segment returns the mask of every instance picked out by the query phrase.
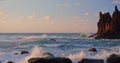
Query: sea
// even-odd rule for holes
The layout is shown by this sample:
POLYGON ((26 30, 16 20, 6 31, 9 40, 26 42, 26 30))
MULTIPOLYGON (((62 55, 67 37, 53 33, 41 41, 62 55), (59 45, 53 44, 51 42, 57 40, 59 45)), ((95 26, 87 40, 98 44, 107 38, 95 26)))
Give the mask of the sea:
POLYGON ((112 54, 120 54, 120 39, 98 39, 90 38, 87 36, 94 34, 92 33, 0 33, 0 63, 8 63, 6 62, 11 61, 15 63, 28 63, 28 60, 31 58, 39 57, 42 58, 42 54, 46 52, 48 52, 52 54, 56 57, 64 57, 69 58, 71 59, 73 63, 77 63, 77 62, 82 60, 83 58, 98 59, 103 59, 105 62, 106 63, 106 59, 112 54), (97 52, 89 52, 90 47, 91 48, 96 48, 97 52), (20 54, 21 51, 27 51, 30 53, 28 54, 20 54))

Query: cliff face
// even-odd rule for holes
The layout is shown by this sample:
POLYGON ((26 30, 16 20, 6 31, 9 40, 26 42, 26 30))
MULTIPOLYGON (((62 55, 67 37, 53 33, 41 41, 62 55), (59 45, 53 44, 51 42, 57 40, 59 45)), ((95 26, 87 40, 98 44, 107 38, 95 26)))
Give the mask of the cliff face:
POLYGON ((98 24, 98 29, 97 33, 100 34, 101 34, 110 30, 111 30, 111 22, 110 24, 111 20, 111 17, 109 13, 102 14, 102 12, 99 13, 100 18, 98 23, 97 26, 98 24))
POLYGON ((98 29, 96 34, 93 36, 98 39, 104 38, 102 39, 120 39, 120 12, 117 8, 117 6, 115 6, 115 10, 112 15, 112 18, 109 12, 103 14, 101 11, 99 14, 99 21, 97 25, 98 25, 98 29))

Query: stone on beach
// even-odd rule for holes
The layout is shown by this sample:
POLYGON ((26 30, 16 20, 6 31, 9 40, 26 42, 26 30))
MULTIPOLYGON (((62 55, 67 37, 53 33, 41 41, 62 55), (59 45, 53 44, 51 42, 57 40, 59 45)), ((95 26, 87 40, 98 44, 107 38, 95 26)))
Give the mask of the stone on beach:
POLYGON ((28 63, 72 63, 72 61, 71 60, 67 58, 56 57, 54 58, 32 58, 28 60, 28 63))
POLYGON ((90 47, 89 52, 97 52, 96 48, 91 48, 90 47))
POLYGON ((52 41, 56 41, 57 40, 53 38, 49 39, 52 41))
POLYGON ((29 54, 29 52, 27 51, 21 51, 20 54, 29 54))
POLYGON ((13 63, 15 62, 10 61, 7 61, 7 63, 13 63))
POLYGON ((112 53, 108 59, 107 58, 107 63, 120 63, 120 55, 113 54, 112 53))
POLYGON ((104 63, 104 60, 100 59, 82 59, 84 60, 77 62, 80 63, 104 63))

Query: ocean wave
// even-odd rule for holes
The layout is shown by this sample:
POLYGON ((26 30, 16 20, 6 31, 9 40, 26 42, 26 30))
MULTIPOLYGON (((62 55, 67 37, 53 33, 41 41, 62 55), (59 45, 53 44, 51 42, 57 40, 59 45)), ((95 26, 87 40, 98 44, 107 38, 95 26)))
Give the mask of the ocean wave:
POLYGON ((110 51, 106 50, 102 50, 99 52, 92 52, 80 51, 79 53, 73 54, 69 54, 68 57, 69 58, 73 60, 80 61, 85 58, 96 59, 103 59, 105 62, 107 58, 112 54, 120 54, 120 46, 116 46, 118 47, 112 47, 112 50, 111 51, 109 50, 110 51))
POLYGON ((68 48, 71 47, 69 48, 75 47, 77 46, 70 44, 62 44, 56 47, 61 48, 68 48))
MULTIPOLYGON (((69 42, 65 40, 70 40, 74 39, 72 40, 80 39, 84 36, 88 35, 86 34, 87 35, 84 34, 74 34, 76 35, 72 34, 66 34, 68 35, 60 34, 56 35, 58 34, 53 35, 55 34, 51 35, 53 34, 49 35, 51 34, 12 34, 14 35, 10 34, 12 35, 0 35, 0 42, 28 42, 32 41, 45 40, 52 40, 50 39, 60 40, 65 42, 69 42)), ((87 37, 86 36, 86 38, 87 38, 87 37)))

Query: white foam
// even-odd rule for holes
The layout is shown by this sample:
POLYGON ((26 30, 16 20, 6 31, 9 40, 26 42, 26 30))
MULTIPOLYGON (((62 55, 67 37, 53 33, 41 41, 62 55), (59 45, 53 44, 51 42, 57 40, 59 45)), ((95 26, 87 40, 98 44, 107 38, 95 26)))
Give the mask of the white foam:
POLYGON ((67 57, 73 60, 81 60, 85 57, 83 56, 85 55, 83 51, 80 52, 80 53, 72 55, 71 54, 67 57))
POLYGON ((44 39, 48 37, 47 34, 44 34, 40 37, 44 39))
POLYGON ((31 40, 29 39, 34 40, 38 39, 38 36, 29 36, 21 38, 25 40, 26 39, 27 40, 31 40))
POLYGON ((40 46, 37 46, 33 47, 33 48, 30 55, 25 57, 26 58, 24 58, 20 60, 16 62, 18 63, 27 63, 30 58, 35 58, 42 57, 42 48, 38 47, 40 46))
POLYGON ((120 47, 119 46, 117 47, 110 48, 114 50, 113 51, 103 50, 100 52, 92 52, 82 51, 76 54, 74 54, 70 55, 72 54, 68 55, 68 59, 69 58, 74 61, 75 60, 76 61, 80 61, 85 58, 96 59, 103 59, 105 62, 106 63, 106 59, 112 54, 120 54, 120 47))

